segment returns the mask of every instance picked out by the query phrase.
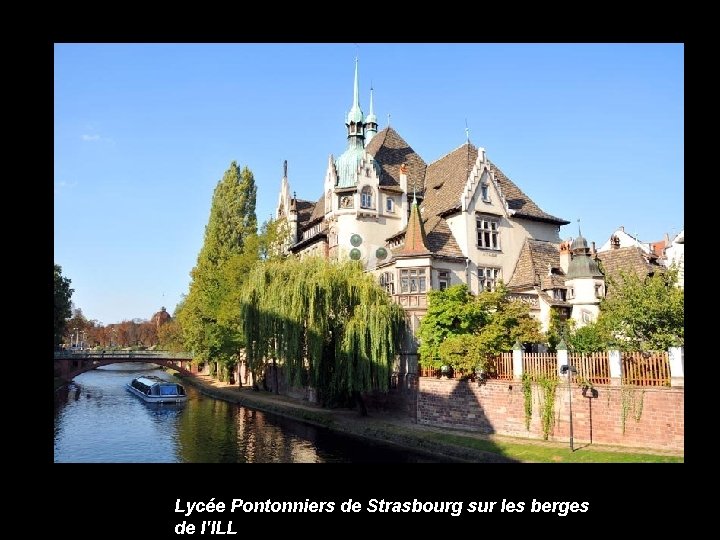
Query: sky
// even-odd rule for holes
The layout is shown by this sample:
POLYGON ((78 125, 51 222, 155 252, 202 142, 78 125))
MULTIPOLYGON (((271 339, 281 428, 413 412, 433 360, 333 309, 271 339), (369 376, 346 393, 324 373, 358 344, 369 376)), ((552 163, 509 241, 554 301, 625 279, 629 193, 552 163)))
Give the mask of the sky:
POLYGON ((583 236, 601 246, 618 226, 645 242, 671 237, 684 228, 684 46, 678 43, 618 44, 434 44, 326 43, 308 44, 57 44, 54 48, 54 261, 72 282, 74 307, 101 324, 149 318, 164 305, 171 314, 188 289, 209 217, 213 191, 232 161, 252 170, 257 186, 257 215, 259 224, 274 215, 285 159, 291 188, 302 199, 319 199, 329 155, 339 156, 347 145, 344 118, 352 105, 355 58, 359 61, 360 106, 367 115, 371 85, 380 130, 390 124, 428 164, 466 143, 466 136, 546 212, 572 222, 559 230, 562 239, 578 236, 578 218, 583 236))

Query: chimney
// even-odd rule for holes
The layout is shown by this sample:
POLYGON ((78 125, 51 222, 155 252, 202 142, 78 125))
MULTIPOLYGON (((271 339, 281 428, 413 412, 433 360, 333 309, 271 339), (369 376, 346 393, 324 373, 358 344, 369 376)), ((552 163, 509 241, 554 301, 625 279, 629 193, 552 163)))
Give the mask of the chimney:
POLYGON ((591 249, 591 253, 590 253, 593 258, 596 258, 597 253, 595 240, 594 242, 593 240, 591 244, 592 245, 591 249))
POLYGON ((570 242, 564 242, 560 244, 560 268, 562 269, 563 273, 567 274, 571 257, 570 250, 570 242))

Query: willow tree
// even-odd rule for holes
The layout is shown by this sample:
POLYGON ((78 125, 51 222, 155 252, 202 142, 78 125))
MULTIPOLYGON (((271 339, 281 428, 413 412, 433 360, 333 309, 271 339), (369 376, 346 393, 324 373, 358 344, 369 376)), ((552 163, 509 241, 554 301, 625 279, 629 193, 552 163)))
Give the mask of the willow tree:
POLYGON ((231 292, 232 283, 227 280, 225 266, 236 257, 245 253, 246 247, 257 234, 257 220, 255 212, 257 190, 252 172, 245 166, 242 171, 234 160, 216 186, 213 196, 209 220, 205 230, 204 242, 198 257, 197 264, 191 273, 190 290, 178 315, 178 320, 182 328, 185 345, 199 361, 219 362, 227 370, 232 369, 239 349, 236 332, 221 323, 219 313, 224 302, 231 292))
POLYGON ((264 262, 254 268, 243 290, 241 302, 241 312, 248 363, 256 380, 261 377, 266 362, 275 360, 282 365, 291 385, 308 384, 317 390, 320 403, 324 406, 349 405, 353 400, 359 404, 362 415, 366 413, 360 393, 374 390, 387 391, 393 362, 405 327, 404 313, 377 284, 371 275, 364 272, 360 263, 350 261, 339 263, 315 257, 264 262))

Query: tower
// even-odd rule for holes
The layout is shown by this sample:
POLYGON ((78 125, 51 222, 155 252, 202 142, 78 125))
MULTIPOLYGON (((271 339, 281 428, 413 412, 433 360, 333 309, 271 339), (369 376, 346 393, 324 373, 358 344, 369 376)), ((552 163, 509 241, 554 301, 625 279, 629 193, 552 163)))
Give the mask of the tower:
POLYGON ((572 317, 580 327, 596 320, 599 312, 599 304, 604 294, 604 276, 600 271, 597 263, 592 257, 587 242, 579 232, 579 236, 575 238, 570 247, 571 257, 568 268, 565 284, 568 289, 568 296, 567 300, 572 306, 572 317))

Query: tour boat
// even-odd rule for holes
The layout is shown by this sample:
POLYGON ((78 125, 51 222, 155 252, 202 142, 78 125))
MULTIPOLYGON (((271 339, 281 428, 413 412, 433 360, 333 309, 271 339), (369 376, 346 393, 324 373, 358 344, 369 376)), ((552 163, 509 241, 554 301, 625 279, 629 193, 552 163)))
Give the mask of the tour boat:
POLYGON ((148 402, 165 403, 177 403, 186 401, 187 397, 184 387, 181 384, 165 380, 155 376, 149 375, 145 375, 135 378, 127 386, 128 390, 148 402))

